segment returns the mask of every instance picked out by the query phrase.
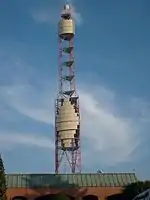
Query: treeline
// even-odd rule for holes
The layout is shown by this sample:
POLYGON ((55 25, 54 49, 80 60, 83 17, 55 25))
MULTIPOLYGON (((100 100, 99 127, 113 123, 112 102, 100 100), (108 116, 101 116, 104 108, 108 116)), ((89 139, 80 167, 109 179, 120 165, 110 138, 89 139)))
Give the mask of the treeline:
POLYGON ((148 189, 150 189, 150 181, 148 180, 144 181, 138 181, 135 183, 133 183, 125 187, 124 191, 123 189, 123 193, 127 198, 128 199, 133 199, 135 196, 148 189))
POLYGON ((6 192, 7 190, 6 182, 5 175, 5 171, 3 161, 1 155, 0 156, 0 200, 7 200, 6 192))
POLYGON ((107 200, 132 200, 134 197, 142 192, 143 192, 148 189, 150 189, 150 181, 148 180, 146 181, 138 181, 129 185, 126 186, 121 193, 112 195, 107 198, 107 200))

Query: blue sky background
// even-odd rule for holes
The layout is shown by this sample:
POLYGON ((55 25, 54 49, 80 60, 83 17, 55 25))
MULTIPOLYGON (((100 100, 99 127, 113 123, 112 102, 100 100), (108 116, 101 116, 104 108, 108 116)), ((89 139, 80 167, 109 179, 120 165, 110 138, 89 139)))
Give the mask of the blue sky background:
MULTIPOLYGON (((150 61, 149 57, 150 49, 150 0, 97 0, 93 1, 81 0, 73 0, 74 9, 74 14, 76 21, 76 30, 75 47, 76 61, 77 83, 78 92, 80 96, 82 127, 82 161, 83 171, 88 172, 94 172, 101 168, 104 172, 123 172, 135 170, 140 178, 145 179, 150 178, 150 149, 149 145, 150 141, 150 96, 149 87, 150 61)), ((57 24, 64 1, 58 0, 53 1, 47 0, 15 0, 11 1, 7 0, 0 0, 0 112, 0 147, 5 163, 6 172, 54 172, 54 99, 57 93, 58 77, 58 49, 57 24)))

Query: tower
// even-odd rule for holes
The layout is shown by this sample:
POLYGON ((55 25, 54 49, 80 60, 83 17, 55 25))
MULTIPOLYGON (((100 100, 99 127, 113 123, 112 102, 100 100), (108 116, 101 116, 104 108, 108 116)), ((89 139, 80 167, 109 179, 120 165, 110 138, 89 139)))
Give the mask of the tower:
POLYGON ((72 173, 78 172, 79 174, 81 171, 81 161, 80 138, 80 123, 79 102, 79 98, 76 92, 75 81, 75 66, 74 47, 75 25, 71 12, 71 5, 67 3, 64 6, 58 26, 59 50, 59 90, 56 101, 55 108, 55 173, 59 173, 62 169, 63 163, 67 165, 64 167, 68 170, 67 166, 69 167, 69 171, 72 173))

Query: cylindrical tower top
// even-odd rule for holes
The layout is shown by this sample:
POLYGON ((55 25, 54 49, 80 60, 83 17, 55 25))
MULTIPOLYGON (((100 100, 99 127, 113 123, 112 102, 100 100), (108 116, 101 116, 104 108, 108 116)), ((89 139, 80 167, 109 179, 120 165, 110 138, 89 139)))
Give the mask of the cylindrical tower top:
POLYGON ((65 4, 63 9, 61 13, 61 17, 65 19, 70 19, 71 17, 72 11, 71 10, 71 6, 68 2, 67 4, 65 4))
POLYGON ((67 4, 64 5, 64 10, 68 10, 68 12, 71 8, 71 5, 67 3, 67 4))
POLYGON ((61 18, 59 22, 58 29, 58 34, 61 39, 67 40, 71 40, 72 37, 73 39, 75 32, 75 24, 73 18, 72 20, 72 16, 71 5, 67 3, 66 5, 65 3, 63 10, 61 14, 61 18))

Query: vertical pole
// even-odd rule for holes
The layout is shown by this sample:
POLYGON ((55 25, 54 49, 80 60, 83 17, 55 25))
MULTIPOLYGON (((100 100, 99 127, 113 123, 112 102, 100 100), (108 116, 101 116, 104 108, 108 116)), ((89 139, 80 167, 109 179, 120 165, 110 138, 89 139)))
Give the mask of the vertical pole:
POLYGON ((62 74, 63 68, 61 60, 62 56, 62 40, 63 39, 59 38, 59 94, 63 95, 62 94, 63 86, 62 74))
POLYGON ((74 76, 72 81, 71 82, 71 86, 70 86, 72 91, 73 90, 74 90, 76 95, 75 81, 75 65, 74 61, 75 63, 74 56, 74 35, 69 42, 69 47, 72 47, 73 48, 71 52, 70 53, 70 60, 73 61, 72 67, 70 68, 71 72, 71 76, 72 74, 74 76))
MULTIPOLYGON (((55 173, 56 173, 60 172, 58 171, 59 161, 58 145, 58 136, 56 128, 56 125, 55 127, 55 173)), ((56 108, 55 113, 55 120, 56 122, 56 117, 58 110, 58 100, 56 100, 55 105, 55 110, 56 108)))
POLYGON ((74 164, 75 166, 74 157, 74 139, 72 139, 72 150, 71 154, 72 158, 71 157, 72 161, 71 159, 71 164, 72 170, 71 168, 72 173, 75 173, 75 168, 74 164))

